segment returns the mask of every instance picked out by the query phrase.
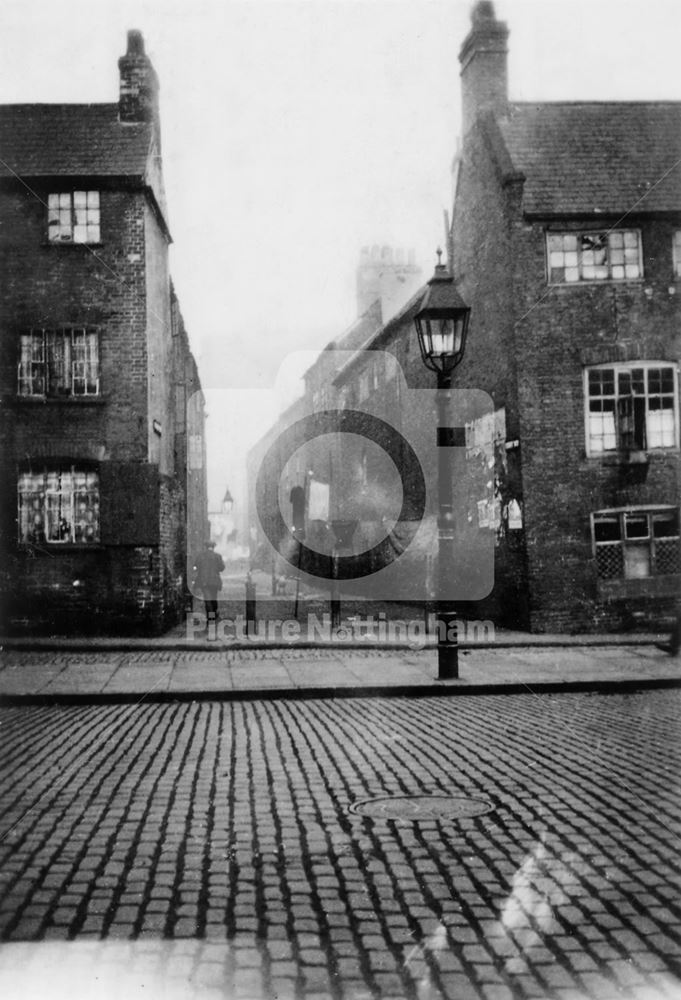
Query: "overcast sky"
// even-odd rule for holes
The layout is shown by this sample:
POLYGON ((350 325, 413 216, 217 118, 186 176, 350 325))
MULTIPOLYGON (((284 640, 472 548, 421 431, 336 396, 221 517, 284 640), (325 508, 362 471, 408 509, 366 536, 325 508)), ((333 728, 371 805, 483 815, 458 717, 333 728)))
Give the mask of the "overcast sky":
MULTIPOLYGON (((443 210, 450 207, 450 165, 460 127, 459 48, 469 28, 472 0, 297 0, 233 2, 221 0, 4 0, 0 55, 1 102, 115 102, 118 88, 117 58, 124 52, 127 28, 140 28, 160 79, 164 168, 174 246, 171 253, 172 272, 205 386, 219 388, 268 385, 286 352, 302 348, 318 349, 355 319, 355 270, 361 246, 376 243, 414 247, 427 278, 443 235, 443 210)), ((496 0, 497 16, 508 22, 510 97, 518 100, 681 99, 681 4, 676 0, 496 0)), ((222 428, 221 441, 236 431, 222 428)))

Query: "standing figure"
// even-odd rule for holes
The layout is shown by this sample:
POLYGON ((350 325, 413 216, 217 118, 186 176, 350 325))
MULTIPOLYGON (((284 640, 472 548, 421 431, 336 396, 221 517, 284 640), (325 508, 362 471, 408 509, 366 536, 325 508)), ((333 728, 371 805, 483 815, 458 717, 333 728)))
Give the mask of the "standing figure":
POLYGON ((225 568, 224 562, 221 556, 215 552, 215 541, 207 540, 204 549, 197 558, 194 567, 194 585, 201 591, 205 604, 207 625, 209 629, 211 621, 215 624, 217 617, 217 592, 222 589, 221 573, 225 568))
POLYGON ((678 655, 681 642, 681 614, 678 614, 672 627, 671 633, 666 643, 656 643, 656 647, 674 656, 678 655))

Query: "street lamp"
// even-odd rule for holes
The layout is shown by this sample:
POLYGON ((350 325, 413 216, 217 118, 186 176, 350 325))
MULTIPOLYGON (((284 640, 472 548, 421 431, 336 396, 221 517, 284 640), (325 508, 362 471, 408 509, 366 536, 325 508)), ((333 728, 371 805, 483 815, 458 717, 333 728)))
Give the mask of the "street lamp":
POLYGON ((438 426, 437 430, 438 460, 438 598, 437 602, 438 654, 438 678, 442 680, 458 678, 458 639, 456 611, 449 600, 444 600, 444 595, 450 592, 449 579, 455 560, 454 542, 453 469, 452 457, 453 431, 449 424, 450 412, 452 373, 463 357, 470 314, 470 309, 457 292, 454 280, 440 260, 442 251, 438 250, 438 263, 414 318, 422 359, 425 365, 437 374, 438 426))

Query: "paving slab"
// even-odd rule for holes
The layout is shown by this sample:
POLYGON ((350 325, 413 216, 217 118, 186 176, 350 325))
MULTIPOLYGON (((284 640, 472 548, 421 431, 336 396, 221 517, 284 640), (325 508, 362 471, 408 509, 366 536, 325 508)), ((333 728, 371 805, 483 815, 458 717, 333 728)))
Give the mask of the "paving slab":
POLYGON ((226 663, 218 664, 211 663, 203 664, 195 662, 187 663, 179 663, 174 664, 167 689, 172 692, 178 692, 190 690, 197 688, 203 691, 211 691, 216 692, 234 690, 232 672, 226 663))
POLYGON ((12 694, 24 692, 38 692, 47 686, 53 679, 59 675, 64 668, 63 666, 46 664, 28 664, 14 663, 0 671, 0 691, 4 694, 12 694))
POLYGON ((41 690, 50 693, 66 693, 75 690, 85 693, 99 693, 106 688, 117 668, 117 664, 104 661, 97 662, 69 664, 47 682, 41 690))
POLYGON ((131 691, 148 694, 154 691, 163 691, 167 689, 174 665, 167 663, 145 663, 143 664, 124 664, 118 667, 110 677, 104 689, 104 693, 119 693, 131 691))
POLYGON ((277 661, 268 661, 257 664, 233 665, 229 669, 233 690, 244 691, 251 691, 266 690, 272 688, 291 689, 291 677, 284 664, 277 661))

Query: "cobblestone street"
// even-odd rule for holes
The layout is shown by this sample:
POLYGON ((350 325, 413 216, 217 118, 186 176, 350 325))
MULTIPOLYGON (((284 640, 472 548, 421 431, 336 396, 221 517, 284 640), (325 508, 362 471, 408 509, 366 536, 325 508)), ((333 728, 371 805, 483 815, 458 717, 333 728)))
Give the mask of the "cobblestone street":
POLYGON ((261 1000, 279 999, 508 1000, 519 997, 571 1000, 651 1000, 681 997, 680 799, 681 691, 653 691, 637 694, 581 694, 260 701, 88 706, 6 707, 0 711, 1 795, 0 993, 7 997, 198 997, 261 1000), (379 802, 379 818, 362 816, 363 799, 390 796, 429 796, 414 819, 407 799, 379 802), (440 806, 456 814, 441 818, 440 806))

